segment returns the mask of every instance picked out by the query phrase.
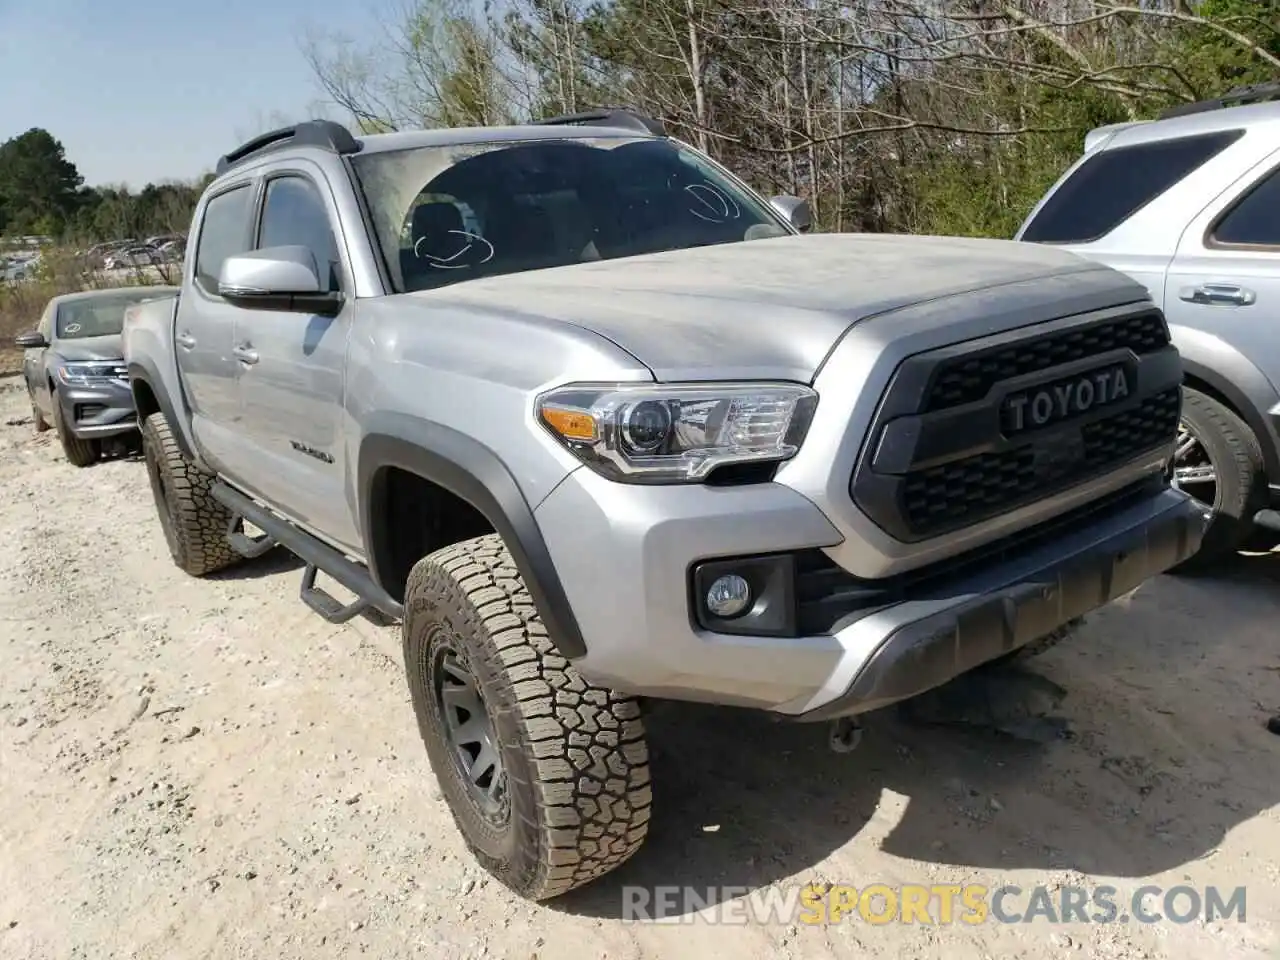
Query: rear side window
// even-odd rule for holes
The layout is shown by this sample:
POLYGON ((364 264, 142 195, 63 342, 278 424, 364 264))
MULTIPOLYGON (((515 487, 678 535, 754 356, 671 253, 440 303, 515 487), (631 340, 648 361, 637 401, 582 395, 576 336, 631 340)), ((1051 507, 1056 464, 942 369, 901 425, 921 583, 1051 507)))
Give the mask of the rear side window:
POLYGON ((196 254, 195 278, 207 292, 216 294, 219 274, 223 263, 228 257, 247 252, 250 248, 249 222, 252 196, 248 184, 215 196, 207 203, 201 227, 196 254))
POLYGON ((1241 136, 1244 131, 1234 130, 1147 143, 1103 151, 1087 160, 1048 199, 1024 232, 1021 239, 1030 242, 1070 243, 1096 240, 1110 232, 1143 207, 1201 166, 1241 136))
POLYGON ((1212 233, 1213 242, 1224 245, 1266 246, 1280 248, 1280 168, 1278 168, 1250 190, 1218 222, 1212 233))

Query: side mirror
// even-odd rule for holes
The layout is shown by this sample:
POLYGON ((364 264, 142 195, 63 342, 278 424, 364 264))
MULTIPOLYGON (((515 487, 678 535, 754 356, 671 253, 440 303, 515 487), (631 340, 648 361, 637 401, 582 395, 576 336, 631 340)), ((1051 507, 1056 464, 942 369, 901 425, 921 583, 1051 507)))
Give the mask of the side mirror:
POLYGON ((44 335, 37 331, 33 331, 23 333, 15 337, 14 342, 15 346, 21 349, 38 349, 48 347, 49 344, 44 335))
POLYGON ((332 316, 341 310, 344 300, 340 292, 330 289, 327 269, 323 278, 311 249, 300 245, 289 245, 262 249, 226 258, 219 273, 218 293, 235 306, 251 309, 318 314, 332 316))
POLYGON ((809 232, 812 227, 812 214, 808 203, 804 199, 789 195, 773 196, 770 201, 774 209, 796 229, 800 232, 809 232))

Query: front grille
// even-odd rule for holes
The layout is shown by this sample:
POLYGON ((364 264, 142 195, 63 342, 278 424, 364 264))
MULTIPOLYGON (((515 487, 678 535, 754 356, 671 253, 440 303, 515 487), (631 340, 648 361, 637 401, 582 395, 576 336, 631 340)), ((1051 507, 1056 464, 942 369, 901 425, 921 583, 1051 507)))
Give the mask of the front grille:
POLYGON ((1077 440, 1060 439, 1055 447, 1025 446, 996 453, 986 453, 908 474, 900 489, 900 507, 908 528, 916 536, 926 536, 958 526, 976 523, 1079 484, 1173 438, 1180 412, 1180 391, 1176 387, 1151 396, 1132 409, 1081 426, 1077 440))
POLYGON ((935 371, 927 391, 923 412, 942 410, 981 400, 999 382, 1118 349, 1128 348, 1140 356, 1160 350, 1171 342, 1160 313, 1146 312, 1019 341, 1009 346, 993 348, 944 361, 935 371))

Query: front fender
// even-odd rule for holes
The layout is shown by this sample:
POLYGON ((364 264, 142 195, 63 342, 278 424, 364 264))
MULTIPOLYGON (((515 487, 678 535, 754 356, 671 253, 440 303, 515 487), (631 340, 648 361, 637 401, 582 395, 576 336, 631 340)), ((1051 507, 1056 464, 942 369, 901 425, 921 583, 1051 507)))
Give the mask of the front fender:
POLYGON ((151 361, 145 358, 135 357, 127 363, 131 390, 140 419, 146 415, 151 405, 147 402, 149 394, 164 416, 183 455, 194 462, 200 462, 191 432, 190 423, 180 399, 176 402, 166 389, 162 378, 151 361))
POLYGON ((377 584, 384 585, 378 569, 387 569, 391 531, 382 505, 387 468, 398 468, 436 484, 473 506, 502 538, 522 576, 551 639, 565 657, 572 659, 586 654, 586 645, 533 511, 509 470, 494 452, 471 437, 443 425, 396 413, 381 413, 370 416, 358 449, 357 495, 369 569, 377 584))

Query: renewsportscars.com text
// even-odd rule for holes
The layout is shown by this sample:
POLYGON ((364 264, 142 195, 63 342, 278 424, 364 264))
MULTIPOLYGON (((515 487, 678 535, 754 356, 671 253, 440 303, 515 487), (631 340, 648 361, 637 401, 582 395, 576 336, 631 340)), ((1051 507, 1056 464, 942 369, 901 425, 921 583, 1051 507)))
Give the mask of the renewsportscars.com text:
POLYGON ((1218 920, 1246 921, 1246 888, 1174 886, 1165 888, 1146 884, 1127 893, 1113 886, 988 886, 968 884, 872 884, 862 886, 819 884, 754 889, 732 886, 701 888, 676 886, 622 887, 622 920, 636 922, 739 924, 772 923, 834 924, 846 922, 935 925, 1107 923, 1178 924, 1218 920))

